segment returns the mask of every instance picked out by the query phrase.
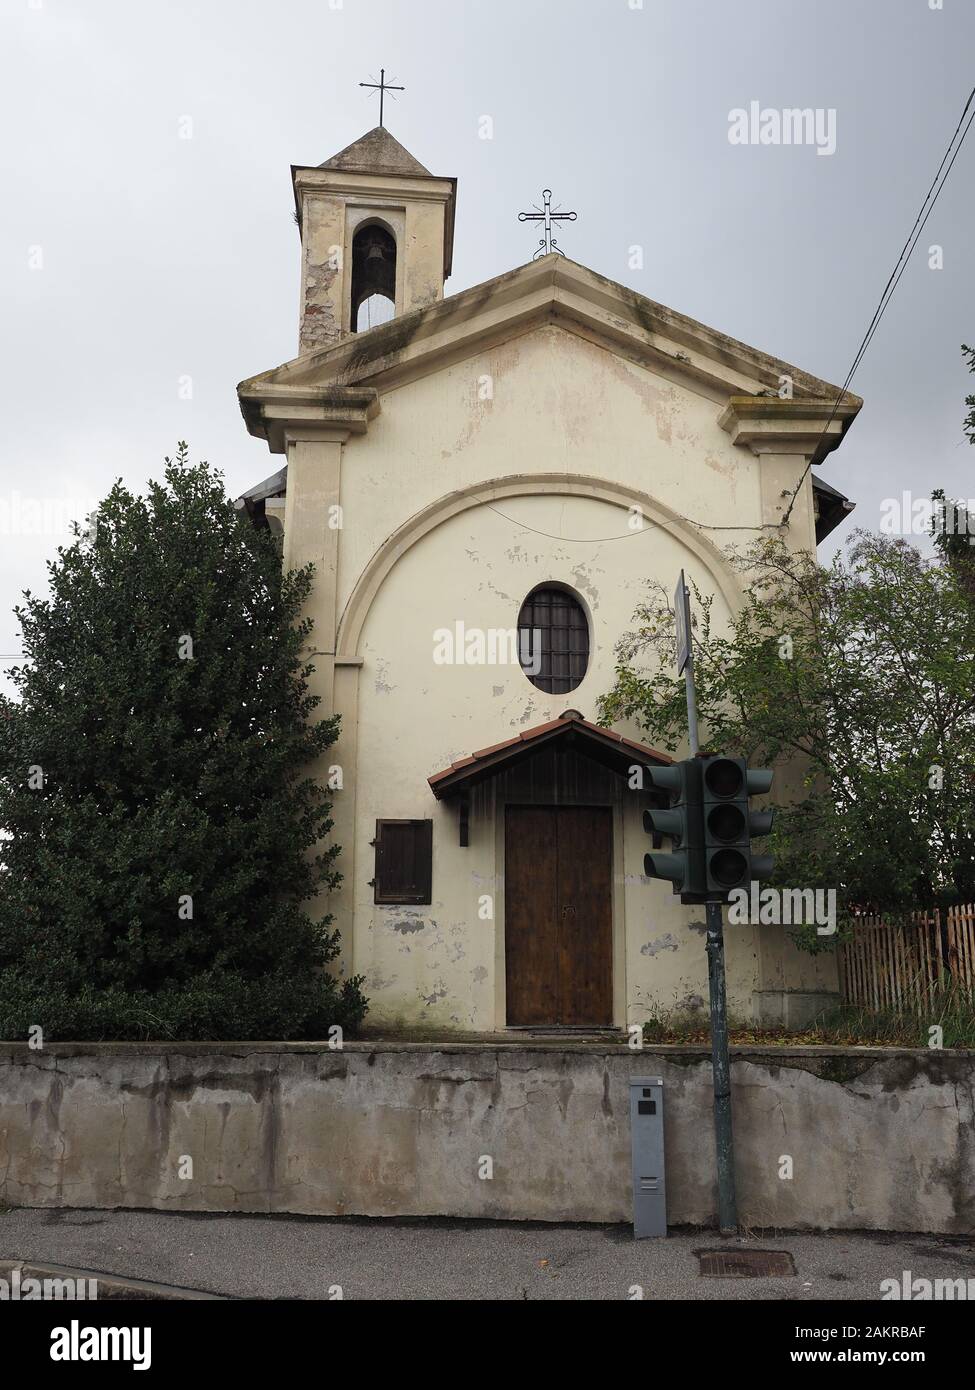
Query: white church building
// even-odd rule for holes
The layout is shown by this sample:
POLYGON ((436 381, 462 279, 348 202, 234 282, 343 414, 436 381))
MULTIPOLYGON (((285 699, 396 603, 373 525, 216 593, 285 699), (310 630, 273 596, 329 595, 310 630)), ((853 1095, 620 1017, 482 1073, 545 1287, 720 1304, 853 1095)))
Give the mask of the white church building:
MULTIPOLYGON (((852 507, 810 468, 838 446, 862 402, 855 396, 636 293, 554 252, 445 298, 452 257, 456 180, 432 175, 381 126, 321 165, 292 169, 302 257, 299 355, 237 388, 247 428, 281 458, 281 469, 240 498, 255 522, 282 532, 286 567, 315 563, 312 688, 341 719, 341 736, 318 775, 331 780, 342 885, 319 904, 342 930, 342 973, 364 975, 370 1025, 478 1032, 625 1028, 661 1011, 708 1000, 702 909, 683 908, 666 883, 642 876, 648 793, 631 789, 630 769, 668 761, 630 729, 595 726, 596 699, 614 686, 615 646, 654 579, 672 592, 681 569, 714 599, 714 620, 726 620, 741 601, 740 582, 712 526, 735 526, 738 545, 774 527, 802 477, 785 537, 808 552, 852 507)), ((798 953, 780 927, 729 926, 726 930, 729 1009, 742 1017, 796 1020, 836 991, 835 957, 798 953)))

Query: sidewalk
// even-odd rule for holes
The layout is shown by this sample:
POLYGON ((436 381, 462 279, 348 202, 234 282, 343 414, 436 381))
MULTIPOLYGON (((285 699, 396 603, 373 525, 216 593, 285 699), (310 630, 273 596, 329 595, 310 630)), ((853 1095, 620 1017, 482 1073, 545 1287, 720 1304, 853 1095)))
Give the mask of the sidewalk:
POLYGON ((751 1300, 880 1300, 884 1278, 965 1279, 975 1298, 975 1242, 899 1234, 849 1233, 762 1236, 740 1243, 722 1240, 714 1231, 680 1231, 664 1241, 634 1241, 629 1227, 468 1222, 452 1220, 373 1220, 58 1209, 12 1209, 0 1211, 0 1260, 56 1265, 236 1298, 328 1299, 339 1286, 344 1299, 624 1300, 642 1295, 646 1299, 751 1300), (795 1260, 795 1278, 701 1278, 694 1252, 714 1248, 788 1250, 795 1260))

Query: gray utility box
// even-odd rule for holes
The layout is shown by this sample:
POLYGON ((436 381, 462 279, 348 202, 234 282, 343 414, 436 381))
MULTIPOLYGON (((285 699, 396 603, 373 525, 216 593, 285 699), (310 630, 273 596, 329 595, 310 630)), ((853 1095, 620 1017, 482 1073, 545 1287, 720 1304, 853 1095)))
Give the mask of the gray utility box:
POLYGON ((629 1083, 632 1156, 634 1238, 659 1237, 667 1235, 664 1160, 663 1103, 663 1082, 661 1078, 645 1077, 632 1077, 629 1083))

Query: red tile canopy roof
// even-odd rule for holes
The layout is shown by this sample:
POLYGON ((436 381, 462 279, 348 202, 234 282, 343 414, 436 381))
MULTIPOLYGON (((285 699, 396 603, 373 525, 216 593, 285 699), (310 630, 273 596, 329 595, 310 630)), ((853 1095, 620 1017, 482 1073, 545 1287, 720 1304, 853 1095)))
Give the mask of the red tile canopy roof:
POLYGON ((477 751, 429 777, 428 782, 435 796, 439 799, 464 793, 474 784, 494 775, 554 744, 559 748, 572 749, 623 774, 636 762, 646 765, 669 765, 674 761, 669 755, 590 722, 575 710, 569 710, 557 718, 535 726, 510 739, 477 751))

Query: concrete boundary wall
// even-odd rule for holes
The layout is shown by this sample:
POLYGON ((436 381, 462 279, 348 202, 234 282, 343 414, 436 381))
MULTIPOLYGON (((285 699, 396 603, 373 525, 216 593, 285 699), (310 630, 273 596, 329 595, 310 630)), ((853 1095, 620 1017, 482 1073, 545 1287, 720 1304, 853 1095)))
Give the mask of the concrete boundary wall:
MULTIPOLYGON (((439 1216, 615 1222, 631 1220, 628 1081, 631 1074, 663 1077, 669 1224, 715 1224, 715 1207, 710 1052, 702 1047, 656 1047, 637 1052, 612 1044, 362 1043, 335 1052, 320 1044, 54 1044, 36 1052, 21 1044, 0 1044, 0 1201, 9 1205, 385 1216, 439 1216), (480 1177, 486 1155, 493 1163, 493 1178, 480 1177)), ((975 1053, 875 1048, 737 1049, 732 1064, 740 1218, 753 1227, 879 1229, 968 1234, 975 1226, 975 1053)))

